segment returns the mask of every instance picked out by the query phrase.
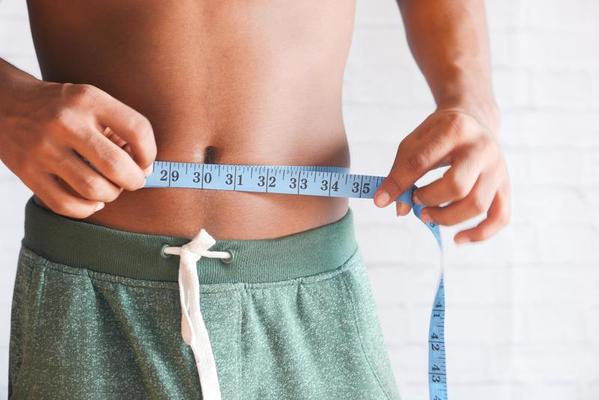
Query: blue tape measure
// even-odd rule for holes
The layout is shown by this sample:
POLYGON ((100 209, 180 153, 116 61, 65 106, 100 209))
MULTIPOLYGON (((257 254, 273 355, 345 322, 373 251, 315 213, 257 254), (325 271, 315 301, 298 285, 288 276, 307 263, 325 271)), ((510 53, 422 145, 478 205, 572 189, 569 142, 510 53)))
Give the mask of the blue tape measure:
MULTIPOLYGON (((163 161, 154 161, 152 174, 148 177, 144 188, 182 188, 237 191, 332 197, 358 198, 371 199, 385 177, 379 176, 350 174, 349 169, 341 167, 311 166, 240 165, 226 164, 209 164, 163 161)), ((424 222, 433 234, 440 250, 441 258, 441 271, 430 318, 428 343, 429 365, 428 376, 430 400, 447 400, 445 337, 445 300, 443 274, 443 249, 439 225, 424 222)), ((418 187, 414 186, 402 194, 395 200, 410 205, 415 215, 422 221, 421 214, 423 206, 412 203, 412 193, 418 187)))

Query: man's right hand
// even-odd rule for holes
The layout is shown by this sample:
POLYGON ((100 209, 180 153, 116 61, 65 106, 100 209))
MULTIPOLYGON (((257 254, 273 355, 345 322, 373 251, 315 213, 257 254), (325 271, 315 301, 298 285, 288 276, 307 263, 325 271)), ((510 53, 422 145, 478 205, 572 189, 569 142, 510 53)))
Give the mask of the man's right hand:
POLYGON ((103 208, 105 203, 115 200, 123 190, 134 191, 144 186, 145 178, 151 171, 151 166, 156 156, 156 146, 152 128, 146 117, 92 85, 50 83, 41 81, 15 96, 8 109, 0 110, 0 160, 27 185, 46 206, 56 213, 73 218, 84 218, 103 208))

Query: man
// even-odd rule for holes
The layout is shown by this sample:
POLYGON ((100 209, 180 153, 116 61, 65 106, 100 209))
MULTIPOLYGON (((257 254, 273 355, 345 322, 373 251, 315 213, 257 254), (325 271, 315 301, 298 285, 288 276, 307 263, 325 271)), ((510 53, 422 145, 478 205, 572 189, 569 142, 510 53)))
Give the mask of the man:
MULTIPOLYGON (((76 2, 41 0, 28 2, 31 27, 43 82, 0 60, 0 159, 36 194, 26 205, 26 226, 15 284, 11 329, 9 386, 11 398, 103 399, 108 398, 181 398, 232 399, 397 399, 398 393, 380 330, 365 269, 356 246, 347 199, 176 189, 141 189, 155 159, 207 163, 350 166, 341 110, 342 79, 353 27, 354 1, 261 2, 217 1, 124 1, 76 2), (204 227, 217 241, 197 253, 202 311, 211 343, 190 349, 194 328, 187 325, 187 298, 177 274, 178 257, 190 249, 184 245, 204 227)), ((484 7, 482 0, 408 0, 399 2, 411 49, 434 95, 437 109, 400 143, 394 166, 374 197, 376 206, 385 207, 429 170, 442 165, 451 166, 442 178, 415 191, 413 200, 426 206, 422 216, 443 225, 454 225, 486 211, 486 220, 455 235, 456 242, 485 240, 509 221, 509 178, 497 141, 499 116, 492 91, 484 7)), ((410 206, 397 202, 397 215, 407 215, 410 206)))

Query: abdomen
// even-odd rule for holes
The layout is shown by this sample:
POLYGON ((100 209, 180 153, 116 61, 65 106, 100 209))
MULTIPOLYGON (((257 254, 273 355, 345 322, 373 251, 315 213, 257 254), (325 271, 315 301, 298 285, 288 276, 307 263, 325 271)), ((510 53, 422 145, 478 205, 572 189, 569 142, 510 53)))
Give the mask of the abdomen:
MULTIPOLYGON (((61 82, 89 83, 99 87, 148 117, 153 126, 158 150, 157 159, 202 162, 252 164, 334 165, 349 166, 349 158, 341 112, 341 93, 343 72, 351 38, 354 7, 353 1, 233 1, 225 0, 164 2, 160 1, 139 1, 71 2, 54 0, 30 2, 29 7, 33 35, 44 79, 61 82), (210 160, 206 160, 206 150, 212 148, 210 160)), ((202 226, 219 238, 252 238, 275 237, 315 227, 341 218, 347 207, 346 200, 171 189, 144 189, 125 193, 87 221, 132 231, 191 236, 202 226)))

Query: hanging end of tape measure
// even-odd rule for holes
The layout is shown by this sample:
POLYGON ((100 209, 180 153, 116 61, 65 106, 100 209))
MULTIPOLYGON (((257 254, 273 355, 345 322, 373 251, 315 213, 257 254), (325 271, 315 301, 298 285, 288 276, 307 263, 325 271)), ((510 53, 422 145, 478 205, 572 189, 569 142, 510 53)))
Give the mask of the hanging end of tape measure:
POLYGON ((423 222, 433 234, 438 245, 441 252, 443 248, 442 242, 442 238, 440 228, 438 224, 430 222, 425 222, 422 218, 421 213, 424 206, 414 203, 412 199, 413 193, 417 186, 413 185, 410 189, 406 191, 396 198, 396 202, 401 202, 409 205, 412 209, 417 218, 423 222))

